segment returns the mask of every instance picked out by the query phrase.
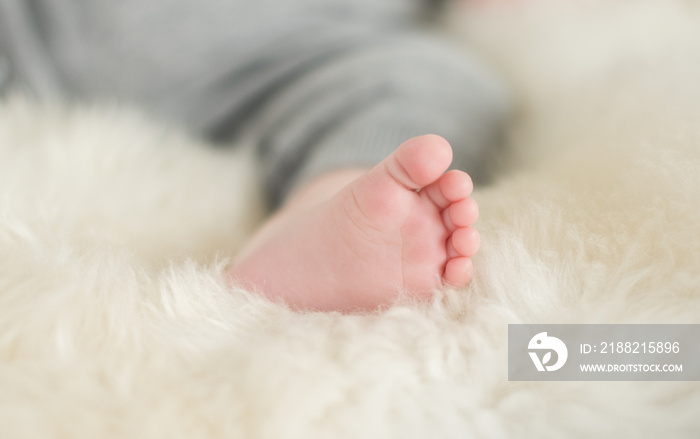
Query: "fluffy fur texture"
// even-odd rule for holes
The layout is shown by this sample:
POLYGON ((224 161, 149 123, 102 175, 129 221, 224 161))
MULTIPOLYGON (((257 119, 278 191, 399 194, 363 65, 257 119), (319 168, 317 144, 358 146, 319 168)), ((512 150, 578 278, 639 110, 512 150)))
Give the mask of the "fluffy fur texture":
POLYGON ((222 277, 224 261, 259 220, 255 181, 244 153, 209 149, 124 110, 38 108, 16 99, 0 107, 0 430, 2 437, 149 438, 233 437, 254 438, 398 437, 402 438, 587 437, 697 437, 700 432, 700 386, 696 383, 640 382, 507 382, 507 323, 700 323, 700 127, 698 120, 700 61, 700 12, 694 3, 665 0, 540 7, 459 20, 457 28, 484 52, 512 82, 519 112, 512 134, 512 151, 496 184, 475 192, 481 207, 482 252, 475 258, 476 280, 464 291, 440 291, 431 303, 414 303, 408 298, 391 308, 370 315, 300 314, 241 289, 228 290, 222 277))

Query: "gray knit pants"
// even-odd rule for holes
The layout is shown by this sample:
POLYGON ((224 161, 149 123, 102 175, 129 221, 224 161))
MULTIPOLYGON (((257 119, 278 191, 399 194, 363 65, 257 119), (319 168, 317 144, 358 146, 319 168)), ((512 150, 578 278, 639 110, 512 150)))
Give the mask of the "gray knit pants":
POLYGON ((38 96, 80 101, 118 101, 136 105, 216 142, 231 144, 242 137, 252 141, 258 151, 272 203, 279 203, 294 186, 329 170, 349 166, 372 166, 409 137, 430 132, 444 136, 455 148, 455 166, 470 172, 477 182, 483 177, 486 160, 499 139, 508 104, 501 84, 472 57, 457 51, 422 29, 427 5, 417 0, 28 0, 0 0, 0 60, 6 89, 23 88, 38 96))

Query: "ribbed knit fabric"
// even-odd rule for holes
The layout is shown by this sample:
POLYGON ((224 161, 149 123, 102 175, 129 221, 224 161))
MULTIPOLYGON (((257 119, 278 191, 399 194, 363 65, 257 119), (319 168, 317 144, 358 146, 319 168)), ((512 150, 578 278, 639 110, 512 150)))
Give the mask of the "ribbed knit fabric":
POLYGON ((446 137, 455 148, 455 165, 470 172, 479 181, 488 153, 497 141, 507 109, 506 95, 497 80, 474 59, 449 48, 447 44, 423 32, 421 22, 427 10, 426 2, 393 0, 235 0, 0 0, 0 50, 11 63, 13 88, 28 88, 40 97, 59 97, 82 101, 113 101, 135 104, 152 113, 220 143, 231 144, 243 136, 257 148, 272 203, 280 203, 293 187, 323 172, 346 166, 372 166, 392 151, 403 141, 418 134, 433 133, 446 137))

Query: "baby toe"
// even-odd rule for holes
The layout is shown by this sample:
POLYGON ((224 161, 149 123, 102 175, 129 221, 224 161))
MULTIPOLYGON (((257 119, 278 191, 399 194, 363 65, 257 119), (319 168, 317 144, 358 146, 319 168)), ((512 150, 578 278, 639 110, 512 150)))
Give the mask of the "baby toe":
POLYGON ((445 282, 453 286, 462 286, 467 284, 472 279, 474 270, 471 259, 467 257, 457 257, 449 260, 446 264, 443 276, 445 282))

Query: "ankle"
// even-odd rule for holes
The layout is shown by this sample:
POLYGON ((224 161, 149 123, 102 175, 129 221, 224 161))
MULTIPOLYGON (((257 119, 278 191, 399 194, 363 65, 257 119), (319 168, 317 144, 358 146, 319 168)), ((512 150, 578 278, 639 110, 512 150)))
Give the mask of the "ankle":
POLYGON ((305 184, 293 191, 283 205, 281 210, 287 212, 297 212, 307 210, 332 197, 349 184, 367 172, 366 168, 345 168, 329 172, 318 177, 305 184))
POLYGON ((294 221, 309 210, 335 195, 343 188, 367 171, 360 168, 347 168, 341 170, 333 171, 323 175, 309 182, 292 192, 281 208, 277 210, 253 236, 237 256, 234 265, 247 257, 268 239, 287 224, 294 221))

